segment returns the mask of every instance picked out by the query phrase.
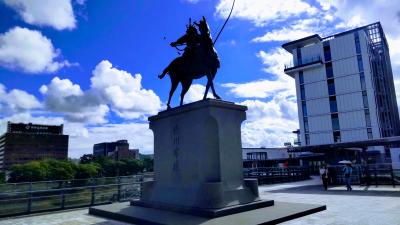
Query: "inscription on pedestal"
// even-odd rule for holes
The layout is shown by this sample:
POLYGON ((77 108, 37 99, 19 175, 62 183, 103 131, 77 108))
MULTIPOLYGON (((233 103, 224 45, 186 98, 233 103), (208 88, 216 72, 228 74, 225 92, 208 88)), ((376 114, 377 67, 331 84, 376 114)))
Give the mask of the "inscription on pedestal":
POLYGON ((173 170, 175 176, 173 177, 178 178, 179 176, 180 168, 179 163, 180 145, 180 130, 178 125, 175 125, 172 130, 171 134, 172 142, 172 148, 170 149, 173 149, 174 161, 172 170, 173 170))

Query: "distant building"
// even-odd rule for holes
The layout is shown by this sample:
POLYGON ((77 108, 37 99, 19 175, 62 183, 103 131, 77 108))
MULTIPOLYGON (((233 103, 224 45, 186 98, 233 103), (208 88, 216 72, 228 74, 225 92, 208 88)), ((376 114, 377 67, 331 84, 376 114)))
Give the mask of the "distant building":
POLYGON ((49 159, 53 159, 66 160, 68 157, 68 142, 69 136, 63 134, 63 125, 58 126, 48 125, 16 123, 7 122, 7 132, 0 137, 0 170, 4 171, 10 168, 12 165, 26 163, 34 160, 49 159))
MULTIPOLYGON (((400 123, 388 46, 381 24, 379 22, 323 38, 317 34, 287 43, 281 46, 293 55, 293 64, 285 66, 285 73, 294 78, 296 85, 300 130, 300 142, 302 146, 317 145, 359 141, 396 136, 400 136, 400 123)), ((379 150, 383 154, 383 148, 374 149, 379 150)))
POLYGON ((243 160, 269 160, 282 159, 286 159, 289 157, 288 153, 287 148, 266 148, 262 147, 260 148, 242 148, 242 154, 243 160))
POLYGON ((93 149, 93 155, 98 156, 104 156, 111 157, 117 160, 119 160, 125 158, 135 159, 139 159, 139 150, 137 149, 129 149, 129 144, 127 140, 119 140, 115 142, 106 142, 94 144, 93 149))

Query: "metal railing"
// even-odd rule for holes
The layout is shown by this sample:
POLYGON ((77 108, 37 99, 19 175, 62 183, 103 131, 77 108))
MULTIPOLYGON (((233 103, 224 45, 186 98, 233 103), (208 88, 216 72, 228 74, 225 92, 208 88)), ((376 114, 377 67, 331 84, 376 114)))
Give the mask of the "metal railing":
POLYGON ((265 167, 249 168, 245 168, 244 173, 244 178, 257 178, 259 183, 262 184, 280 183, 297 181, 309 179, 310 177, 309 170, 307 167, 295 166, 293 167, 282 168, 278 167, 265 167))
POLYGON ((300 62, 290 62, 289 64, 285 64, 284 67, 285 70, 293 69, 294 68, 304 66, 308 64, 311 64, 317 62, 322 62, 322 59, 320 55, 315 55, 317 56, 314 56, 302 59, 303 60, 299 63, 300 62))
POLYGON ((73 208, 97 205, 110 203, 118 201, 126 201, 140 197, 141 184, 144 180, 151 179, 152 175, 144 174, 139 175, 119 177, 111 177, 91 179, 32 182, 5 184, 0 185, 0 217, 14 216, 40 212, 51 211, 73 208))
MULTIPOLYGON (((379 185, 391 185, 394 187, 400 184, 400 169, 394 169, 390 163, 383 163, 379 164, 370 164, 362 165, 358 164, 353 166, 353 171, 351 176, 351 180, 353 184, 367 185, 367 186, 372 185, 378 186, 379 185)), ((331 184, 345 184, 345 180, 343 172, 343 165, 337 166, 329 166, 328 169, 331 179, 331 184)))

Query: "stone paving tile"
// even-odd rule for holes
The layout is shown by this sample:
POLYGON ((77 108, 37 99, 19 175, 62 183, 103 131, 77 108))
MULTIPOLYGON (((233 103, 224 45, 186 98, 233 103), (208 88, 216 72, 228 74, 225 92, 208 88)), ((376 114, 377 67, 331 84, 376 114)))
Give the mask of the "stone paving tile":
POLYGON ((86 208, 84 209, 75 210, 69 211, 65 211, 54 213, 45 214, 39 215, 35 215, 4 220, 0 220, 0 225, 129 225, 125 223, 94 216, 88 214, 88 209, 86 208))
POLYGON ((364 191, 365 187, 353 186, 353 191, 349 192, 345 191, 344 187, 336 187, 324 192, 317 178, 309 182, 310 186, 301 186, 308 183, 306 182, 299 185, 293 185, 290 187, 279 189, 276 188, 272 189, 267 186, 260 186, 260 192, 263 198, 273 199, 279 201, 318 204, 327 205, 327 210, 314 214, 283 223, 283 225, 304 225, 308 224, 323 225, 400 225, 400 196, 399 187, 385 186, 372 187, 368 188, 368 191, 364 191))
MULTIPOLYGON (((400 225, 400 186, 394 188, 390 186, 370 186, 366 192, 365 187, 353 186, 354 191, 348 192, 344 190, 344 187, 331 187, 329 191, 324 191, 318 177, 314 177, 312 180, 282 184, 266 185, 260 186, 259 190, 262 198, 279 201, 327 205, 328 210, 283 223, 283 225, 400 225)), ((88 208, 76 210, 52 213, 0 220, 0 225, 88 225, 126 225, 128 224, 99 217, 88 215, 88 208)))

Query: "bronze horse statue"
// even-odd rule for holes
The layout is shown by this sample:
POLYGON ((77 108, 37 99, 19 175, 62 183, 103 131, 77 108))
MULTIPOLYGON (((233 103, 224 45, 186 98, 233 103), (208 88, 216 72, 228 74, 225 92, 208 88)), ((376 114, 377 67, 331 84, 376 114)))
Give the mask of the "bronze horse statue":
POLYGON ((207 81, 206 88, 203 99, 205 100, 210 87, 215 98, 220 99, 215 90, 213 82, 220 64, 210 33, 210 29, 204 17, 197 24, 195 21, 194 25, 189 21, 189 25, 187 27, 186 34, 176 41, 171 43, 171 46, 174 47, 185 44, 186 47, 182 56, 175 59, 165 68, 162 74, 158 76, 161 80, 167 73, 170 76, 171 84, 167 106, 170 110, 170 102, 174 92, 176 89, 179 83, 181 83, 182 87, 180 98, 180 105, 183 104, 184 95, 187 93, 194 79, 198 79, 204 76, 207 76, 207 81), (200 34, 196 31, 198 30, 193 26, 196 25, 199 28, 200 34))

